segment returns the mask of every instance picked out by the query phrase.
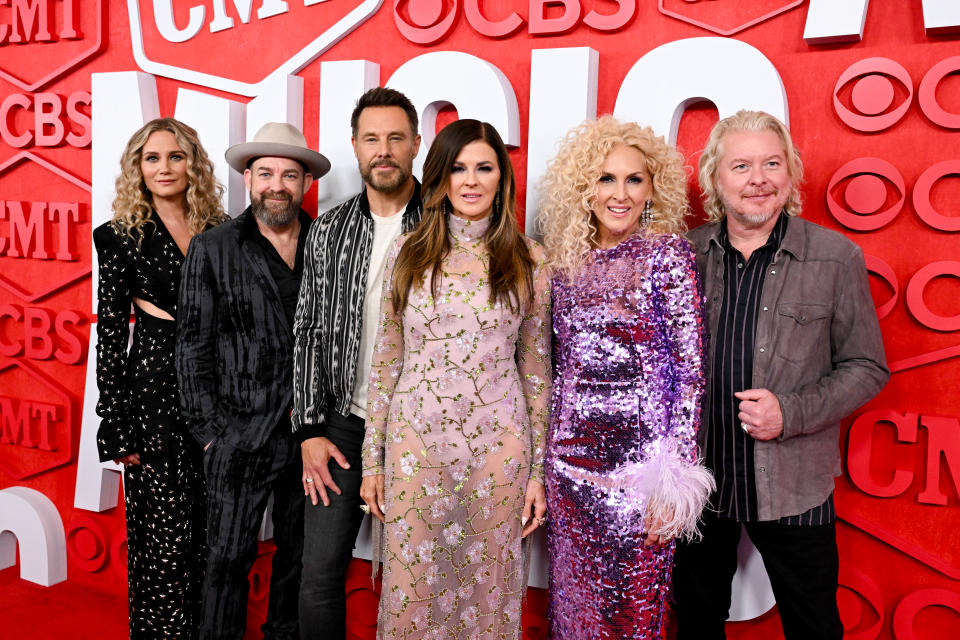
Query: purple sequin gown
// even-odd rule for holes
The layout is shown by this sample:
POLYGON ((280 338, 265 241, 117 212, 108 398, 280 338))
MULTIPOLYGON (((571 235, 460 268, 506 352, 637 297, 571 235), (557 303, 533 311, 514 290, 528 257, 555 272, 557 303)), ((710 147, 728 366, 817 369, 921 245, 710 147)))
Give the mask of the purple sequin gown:
POLYGON ((646 507, 654 503, 688 513, 676 514, 684 520, 678 533, 694 530, 711 479, 697 462, 696 441, 703 387, 703 347, 702 306, 693 253, 688 243, 678 236, 637 234, 608 250, 594 250, 572 283, 560 275, 553 279, 554 379, 553 408, 546 463, 548 511, 551 519, 548 532, 550 567, 550 623, 552 640, 585 640, 665 637, 674 544, 644 548, 641 538, 646 507))

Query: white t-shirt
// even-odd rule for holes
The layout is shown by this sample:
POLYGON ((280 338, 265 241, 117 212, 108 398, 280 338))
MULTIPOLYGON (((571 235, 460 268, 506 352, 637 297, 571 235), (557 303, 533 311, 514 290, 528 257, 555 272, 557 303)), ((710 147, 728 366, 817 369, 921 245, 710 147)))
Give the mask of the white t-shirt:
POLYGON ((356 374, 351 402, 351 413, 365 419, 367 415, 368 386, 373 352, 380 316, 383 278, 387 255, 394 241, 402 232, 403 210, 392 216, 383 217, 371 212, 374 223, 373 245, 371 251, 365 296, 356 374))

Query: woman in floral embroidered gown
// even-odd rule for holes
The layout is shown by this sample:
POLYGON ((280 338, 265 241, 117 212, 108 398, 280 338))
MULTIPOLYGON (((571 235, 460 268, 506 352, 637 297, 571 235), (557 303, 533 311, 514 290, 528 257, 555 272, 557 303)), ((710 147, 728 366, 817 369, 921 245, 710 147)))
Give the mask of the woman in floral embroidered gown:
POLYGON ((490 124, 461 119, 439 133, 428 154, 423 175, 424 217, 416 231, 397 239, 385 271, 382 313, 372 365, 368 419, 363 451, 364 479, 361 494, 373 514, 385 523, 382 544, 374 538, 375 555, 382 549, 384 568, 378 637, 390 639, 515 639, 520 637, 520 606, 526 581, 521 540, 544 522, 543 447, 550 391, 549 279, 541 246, 516 231, 515 190, 511 164, 501 139, 490 124))
POLYGON ((692 247, 681 237, 688 208, 683 157, 649 129, 606 116, 572 131, 545 175, 540 213, 548 255, 553 268, 554 394, 546 467, 548 504, 552 517, 547 536, 550 565, 550 632, 552 640, 651 640, 665 637, 675 537, 696 535, 697 520, 714 484, 710 472, 697 462, 696 440, 703 387, 703 336, 701 302, 692 247))

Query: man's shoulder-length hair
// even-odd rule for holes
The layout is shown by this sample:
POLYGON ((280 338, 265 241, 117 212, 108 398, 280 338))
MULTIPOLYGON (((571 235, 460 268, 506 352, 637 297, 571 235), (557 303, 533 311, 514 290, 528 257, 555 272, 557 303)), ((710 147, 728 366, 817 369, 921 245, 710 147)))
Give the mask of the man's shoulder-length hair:
POLYGON ((699 160, 699 180, 705 212, 709 221, 722 221, 726 215, 723 202, 716 184, 717 173, 723 153, 723 140, 727 134, 746 131, 753 132, 772 131, 779 137, 784 148, 787 167, 791 180, 791 192, 785 205, 786 214, 791 216, 800 215, 802 208, 802 195, 800 189, 803 179, 803 167, 799 152, 794 143, 787 127, 777 118, 763 111, 740 110, 735 114, 719 121, 713 128, 699 160))

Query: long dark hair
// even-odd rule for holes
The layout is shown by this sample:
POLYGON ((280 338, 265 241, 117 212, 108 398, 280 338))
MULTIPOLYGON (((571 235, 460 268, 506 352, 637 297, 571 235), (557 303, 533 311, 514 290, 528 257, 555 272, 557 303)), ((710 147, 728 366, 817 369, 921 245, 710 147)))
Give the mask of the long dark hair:
POLYGON ((427 271, 432 275, 431 286, 434 297, 438 294, 441 262, 452 247, 445 216, 454 209, 447 196, 452 167, 463 148, 472 142, 484 141, 495 151, 500 171, 500 179, 489 226, 483 237, 490 256, 489 277, 491 305, 498 301, 518 313, 532 299, 534 263, 524 239, 518 231, 515 213, 516 190, 512 165, 502 139, 491 124, 472 119, 463 119, 450 124, 438 134, 429 150, 425 161, 422 186, 424 209, 423 218, 401 249, 392 275, 392 305, 398 315, 405 308, 411 287, 423 285, 427 271))

